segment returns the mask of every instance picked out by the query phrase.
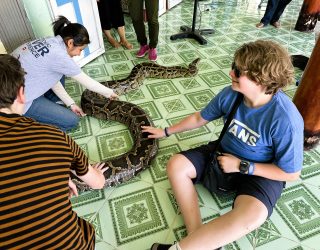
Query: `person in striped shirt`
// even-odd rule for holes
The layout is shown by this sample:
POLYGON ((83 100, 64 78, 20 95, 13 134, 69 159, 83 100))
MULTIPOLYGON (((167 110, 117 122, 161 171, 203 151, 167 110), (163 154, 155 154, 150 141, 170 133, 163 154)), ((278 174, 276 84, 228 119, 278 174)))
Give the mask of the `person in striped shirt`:
POLYGON ((94 249, 95 241, 95 235, 93 226, 79 217, 72 209, 70 197, 77 194, 77 189, 70 179, 70 170, 93 189, 102 189, 106 180, 103 173, 107 168, 99 163, 92 166, 88 163, 88 159, 80 147, 66 134, 53 126, 39 123, 30 118, 22 116, 26 100, 24 93, 24 72, 19 61, 12 56, 5 54, 0 54, 0 249, 94 249))

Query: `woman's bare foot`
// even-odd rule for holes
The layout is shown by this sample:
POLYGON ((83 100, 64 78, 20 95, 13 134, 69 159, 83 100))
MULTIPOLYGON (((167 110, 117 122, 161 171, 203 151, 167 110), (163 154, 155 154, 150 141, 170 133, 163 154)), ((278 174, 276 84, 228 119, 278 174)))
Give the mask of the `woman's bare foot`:
POLYGON ((111 34, 110 30, 103 30, 104 33, 108 41, 113 47, 117 48, 121 47, 120 43, 116 40, 114 38, 111 34))
POLYGON ((121 45, 118 41, 113 38, 109 38, 107 39, 110 44, 115 48, 120 48, 121 46, 121 45))
POLYGON ((130 50, 133 49, 133 45, 132 44, 127 41, 129 40, 123 40, 125 41, 120 41, 120 44, 126 48, 130 50))

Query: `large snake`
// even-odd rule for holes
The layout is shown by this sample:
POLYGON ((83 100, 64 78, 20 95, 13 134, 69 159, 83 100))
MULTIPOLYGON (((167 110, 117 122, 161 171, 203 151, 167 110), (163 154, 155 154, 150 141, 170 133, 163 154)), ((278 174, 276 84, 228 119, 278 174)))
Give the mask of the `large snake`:
MULTIPOLYGON (((147 133, 142 133, 141 126, 153 126, 153 122, 145 111, 135 104, 123 101, 109 99, 89 90, 85 90, 82 95, 81 100, 81 107, 86 114, 99 119, 113 120, 125 124, 130 131, 133 137, 134 145, 130 151, 114 159, 105 161, 105 165, 109 167, 104 174, 106 180, 105 187, 114 186, 129 180, 136 174, 149 166, 151 161, 157 153, 158 147, 157 139, 149 139, 147 133)), ((144 79, 148 77, 153 78, 162 78, 167 79, 171 78, 196 76, 198 69, 200 58, 196 58, 188 67, 176 66, 167 67, 159 65, 153 62, 144 62, 136 65, 132 70, 128 77, 124 79, 100 82, 105 86, 113 89, 118 95, 126 93, 137 88, 142 84, 144 79)), ((81 191, 90 190, 88 186, 74 175, 71 176, 73 180, 81 191)))

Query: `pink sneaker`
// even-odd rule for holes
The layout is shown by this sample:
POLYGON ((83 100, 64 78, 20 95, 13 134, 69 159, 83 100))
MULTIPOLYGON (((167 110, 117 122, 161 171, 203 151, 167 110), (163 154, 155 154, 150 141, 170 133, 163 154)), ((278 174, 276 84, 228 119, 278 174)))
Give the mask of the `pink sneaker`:
POLYGON ((140 49, 136 55, 136 56, 140 58, 140 57, 144 57, 148 52, 149 51, 149 47, 148 45, 144 45, 140 47, 140 49))
POLYGON ((149 60, 152 61, 156 61, 157 59, 157 52, 156 48, 150 48, 149 51, 149 60))

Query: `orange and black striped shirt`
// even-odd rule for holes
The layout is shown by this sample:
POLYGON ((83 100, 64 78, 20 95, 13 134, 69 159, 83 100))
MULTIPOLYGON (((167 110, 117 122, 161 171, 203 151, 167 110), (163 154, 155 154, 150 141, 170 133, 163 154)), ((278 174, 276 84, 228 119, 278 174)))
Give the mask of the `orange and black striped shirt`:
POLYGON ((83 151, 69 136, 52 126, 41 124, 31 119, 15 114, 8 114, 0 113, 0 249, 94 249, 95 236, 93 227, 74 212, 68 197, 69 191, 68 183, 71 168, 79 175, 85 175, 88 170, 88 160, 83 151))

